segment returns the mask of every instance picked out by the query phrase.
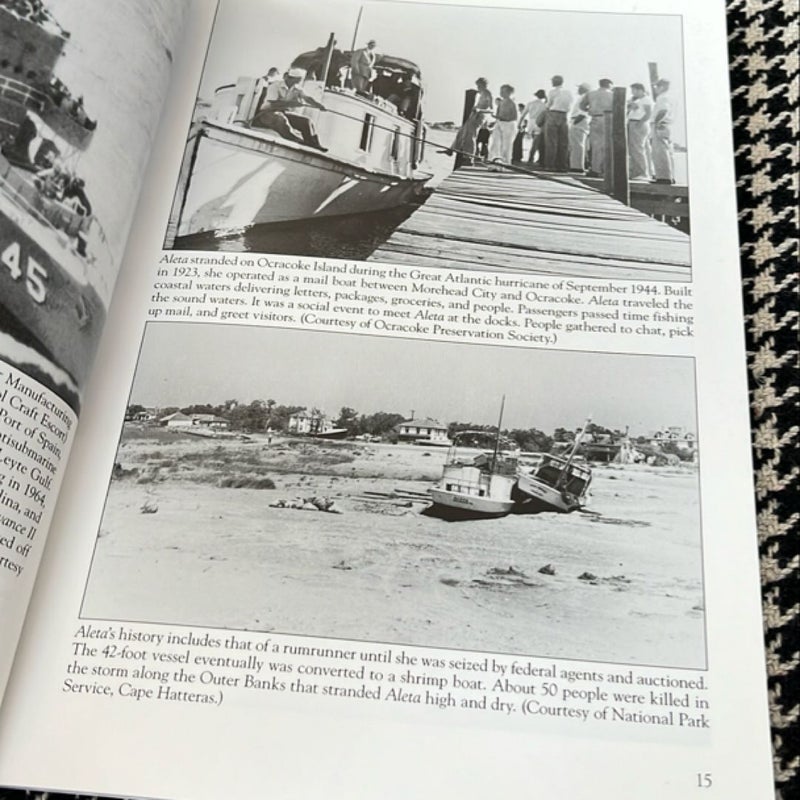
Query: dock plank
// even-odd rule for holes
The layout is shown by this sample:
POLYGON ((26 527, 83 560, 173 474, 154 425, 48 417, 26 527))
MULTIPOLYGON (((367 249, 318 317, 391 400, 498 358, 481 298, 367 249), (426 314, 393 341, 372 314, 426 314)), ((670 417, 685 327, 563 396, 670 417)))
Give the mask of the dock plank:
POLYGON ((425 204, 404 221, 368 260, 429 267, 509 270, 518 273, 566 275, 585 277, 686 281, 691 279, 689 236, 570 177, 487 171, 486 167, 476 166, 458 170, 442 182, 425 204))
POLYGON ((500 269, 517 273, 557 275, 590 278, 599 277, 620 279, 685 281, 684 268, 667 265, 653 265, 615 259, 600 259, 589 257, 577 259, 569 255, 520 250, 484 243, 462 243, 398 232, 382 248, 386 260, 396 264, 423 267, 466 268, 485 271, 500 269))

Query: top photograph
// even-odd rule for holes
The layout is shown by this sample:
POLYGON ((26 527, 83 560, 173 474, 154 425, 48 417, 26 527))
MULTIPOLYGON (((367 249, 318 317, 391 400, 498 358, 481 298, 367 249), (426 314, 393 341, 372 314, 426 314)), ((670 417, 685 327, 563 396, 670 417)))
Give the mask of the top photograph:
POLYGON ((328 257, 415 266, 646 281, 691 281, 690 215, 682 26, 681 16, 527 10, 403 2, 330 2, 323 6, 295 0, 269 2, 220 0, 166 233, 165 248, 328 257))

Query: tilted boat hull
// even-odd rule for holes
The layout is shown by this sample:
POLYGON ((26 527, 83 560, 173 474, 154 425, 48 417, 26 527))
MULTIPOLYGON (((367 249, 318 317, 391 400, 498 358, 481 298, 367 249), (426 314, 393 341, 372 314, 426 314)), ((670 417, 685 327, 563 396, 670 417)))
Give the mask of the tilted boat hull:
POLYGON ((523 474, 519 474, 517 481, 517 494, 523 508, 534 511, 552 511, 567 513, 575 510, 585 505, 585 496, 577 497, 568 495, 565 491, 558 490, 550 486, 523 474))
POLYGON ((191 151, 191 164, 187 184, 177 204, 178 222, 176 233, 178 237, 204 233, 238 232, 251 226, 382 210, 405 204, 419 194, 428 177, 405 178, 357 166, 316 150, 280 138, 275 133, 231 125, 204 124, 191 151))

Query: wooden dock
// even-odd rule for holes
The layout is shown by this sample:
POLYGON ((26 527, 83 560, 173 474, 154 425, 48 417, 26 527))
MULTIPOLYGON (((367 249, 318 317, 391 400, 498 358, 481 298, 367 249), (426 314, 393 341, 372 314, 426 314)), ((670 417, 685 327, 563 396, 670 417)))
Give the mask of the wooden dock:
POLYGON ((387 241, 371 255, 369 260, 423 267, 483 269, 592 278, 686 281, 691 280, 690 236, 566 175, 523 174, 517 171, 490 172, 483 165, 461 168, 445 179, 424 204, 396 229, 387 241))

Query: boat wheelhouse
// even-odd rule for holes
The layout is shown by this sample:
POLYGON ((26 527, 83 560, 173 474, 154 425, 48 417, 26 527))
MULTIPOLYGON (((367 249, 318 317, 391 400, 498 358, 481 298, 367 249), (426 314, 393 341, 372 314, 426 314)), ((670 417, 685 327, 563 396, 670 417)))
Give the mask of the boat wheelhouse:
POLYGON ((291 67, 306 74, 301 83, 302 92, 324 108, 308 105, 292 108, 291 115, 303 117, 314 129, 323 149, 281 135, 278 131, 259 126, 259 116, 269 84, 265 78, 243 78, 217 89, 206 118, 197 120, 190 135, 172 215, 169 238, 210 232, 222 236, 239 232, 252 226, 381 210, 404 204, 418 196, 431 175, 419 170, 425 147, 425 127, 422 121, 422 86, 419 68, 406 59, 385 55, 377 59, 370 93, 360 92, 351 87, 348 74, 351 53, 337 50, 332 37, 327 46, 297 56, 291 67))
POLYGON ((532 467, 521 467, 517 474, 517 486, 521 509, 569 512, 585 506, 588 500, 588 492, 592 476, 592 470, 587 464, 550 454, 543 454, 537 464, 532 467))
POLYGON ((517 485, 515 494, 518 499, 521 510, 570 512, 585 506, 588 502, 592 471, 587 463, 578 459, 577 454, 589 420, 577 436, 567 455, 543 454, 532 464, 520 463, 517 472, 517 485))

